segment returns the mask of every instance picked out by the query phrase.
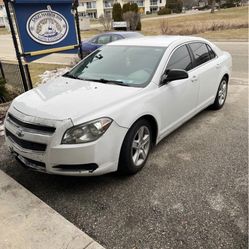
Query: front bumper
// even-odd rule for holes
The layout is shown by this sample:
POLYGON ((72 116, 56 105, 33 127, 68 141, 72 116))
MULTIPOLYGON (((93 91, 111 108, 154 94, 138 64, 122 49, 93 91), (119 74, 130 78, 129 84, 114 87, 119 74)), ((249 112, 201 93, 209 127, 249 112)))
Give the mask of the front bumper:
POLYGON ((120 126, 114 121, 104 135, 97 140, 89 143, 70 145, 61 144, 61 139, 65 131, 73 125, 70 119, 61 121, 57 120, 38 120, 38 118, 27 116, 12 108, 8 111, 19 120, 29 123, 44 124, 56 127, 55 133, 39 133, 35 132, 31 129, 27 129, 19 126, 9 120, 7 115, 5 122, 5 129, 18 137, 22 141, 30 141, 45 144, 47 148, 43 151, 32 150, 32 148, 23 148, 22 143, 18 143, 9 136, 6 136, 6 142, 11 151, 21 163, 30 169, 51 174, 70 175, 78 176, 101 175, 107 173, 112 172, 117 170, 120 151, 127 129, 120 126), (22 136, 21 138, 16 134, 20 134, 20 128, 22 136))

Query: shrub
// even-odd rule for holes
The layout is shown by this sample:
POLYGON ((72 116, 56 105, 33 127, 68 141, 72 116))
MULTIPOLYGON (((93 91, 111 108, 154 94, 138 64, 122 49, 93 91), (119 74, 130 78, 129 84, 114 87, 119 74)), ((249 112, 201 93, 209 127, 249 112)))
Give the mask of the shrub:
POLYGON ((0 100, 4 100, 6 96, 6 90, 5 85, 6 81, 2 78, 0 78, 0 100))
POLYGON ((107 31, 111 30, 112 18, 108 15, 101 15, 99 18, 99 23, 103 25, 105 31, 107 31))
POLYGON ((164 20, 166 19, 163 19, 160 24, 161 33, 162 35, 166 35, 170 33, 170 29, 167 21, 164 20))
POLYGON ((142 26, 141 22, 140 17, 136 28, 137 31, 141 31, 142 27, 142 26))
POLYGON ((124 19, 127 23, 127 25, 128 29, 133 31, 137 30, 141 30, 142 26, 141 22, 140 17, 138 6, 136 3, 131 3, 129 2, 123 5, 123 21, 124 19))
POLYGON ((175 13, 180 13, 182 12, 183 4, 182 0, 167 0, 166 4, 166 8, 172 9, 171 10, 175 13))
POLYGON ((209 5, 204 5, 206 6, 198 7, 198 10, 207 10, 211 8, 209 5))
POLYGON ((135 3, 131 3, 130 6, 130 11, 132 11, 136 13, 138 13, 138 5, 135 3))
POLYGON ((114 3, 113 5, 112 16, 114 21, 123 21, 122 14, 122 8, 120 4, 121 3, 114 3))
POLYGON ((164 15, 171 14, 171 9, 165 7, 161 9, 156 13, 159 15, 164 15))
POLYGON ((236 4, 235 4, 231 2, 227 2, 229 3, 225 3, 220 6, 222 8, 229 8, 236 7, 236 4))
POLYGON ((130 2, 123 4, 123 14, 131 10, 129 9, 131 8, 130 5, 131 5, 130 2))
POLYGON ((127 23, 127 25, 128 29, 133 31, 137 30, 138 25, 140 21, 140 14, 137 13, 132 11, 128 11, 123 14, 123 18, 127 23))

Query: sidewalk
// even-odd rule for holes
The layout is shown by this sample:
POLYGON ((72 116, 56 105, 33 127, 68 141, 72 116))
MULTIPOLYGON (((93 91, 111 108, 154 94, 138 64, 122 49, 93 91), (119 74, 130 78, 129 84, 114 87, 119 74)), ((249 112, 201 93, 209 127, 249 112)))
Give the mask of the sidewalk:
POLYGON ((0 248, 7 249, 105 249, 79 229, 72 224, 26 189, 0 170, 0 218, 1 222, 0 229, 0 248))

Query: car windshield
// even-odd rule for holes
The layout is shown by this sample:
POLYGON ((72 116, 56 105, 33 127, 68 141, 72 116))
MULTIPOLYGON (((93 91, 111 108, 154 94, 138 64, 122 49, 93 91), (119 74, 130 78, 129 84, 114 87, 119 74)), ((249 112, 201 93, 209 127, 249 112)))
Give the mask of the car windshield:
POLYGON ((97 50, 87 57, 69 72, 63 76, 74 78, 99 82, 108 84, 115 84, 127 86, 142 87, 146 86, 150 82, 165 51, 166 47, 156 47, 134 46, 110 46, 105 46, 97 50))

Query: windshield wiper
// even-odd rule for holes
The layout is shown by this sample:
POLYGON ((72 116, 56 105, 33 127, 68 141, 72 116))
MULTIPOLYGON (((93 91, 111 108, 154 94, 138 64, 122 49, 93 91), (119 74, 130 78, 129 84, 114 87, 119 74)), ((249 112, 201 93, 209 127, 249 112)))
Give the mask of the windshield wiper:
POLYGON ((130 86, 130 85, 122 81, 114 80, 109 80, 101 78, 102 79, 89 79, 85 78, 82 80, 91 81, 98 82, 108 84, 113 84, 123 86, 130 86))
POLYGON ((79 78, 78 77, 73 75, 69 73, 67 73, 61 76, 74 79, 81 79, 79 78))

